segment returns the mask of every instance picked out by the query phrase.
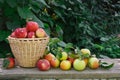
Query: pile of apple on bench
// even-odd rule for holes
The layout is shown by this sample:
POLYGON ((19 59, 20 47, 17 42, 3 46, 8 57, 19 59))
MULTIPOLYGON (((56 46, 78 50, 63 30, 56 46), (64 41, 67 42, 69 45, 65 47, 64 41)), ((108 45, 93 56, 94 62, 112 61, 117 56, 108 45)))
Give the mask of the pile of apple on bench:
POLYGON ((98 69, 100 67, 106 69, 111 69, 109 68, 113 67, 114 63, 108 64, 108 63, 104 61, 100 61, 95 55, 91 55, 91 53, 89 49, 83 48, 85 49, 78 50, 78 52, 76 48, 76 52, 80 54, 71 53, 69 54, 61 49, 59 50, 61 50, 60 53, 59 52, 56 56, 51 53, 45 54, 44 57, 37 62, 37 68, 40 70, 45 71, 50 69, 50 67, 56 68, 60 68, 62 70, 70 70, 72 68, 75 70, 80 71, 85 70, 87 66, 88 67, 91 69, 98 69))
MULTIPOLYGON (((55 56, 54 54, 50 53, 45 54, 43 57, 44 58, 39 59, 36 66, 39 69, 37 70, 45 71, 49 70, 51 67, 54 68, 60 68, 62 70, 70 70, 72 68, 75 70, 80 71, 85 70, 87 66, 88 67, 91 69, 96 69, 100 67, 107 69, 112 68, 114 64, 114 63, 109 64, 103 61, 102 63, 96 56, 92 55, 91 54, 90 50, 88 49, 81 49, 80 51, 80 55, 71 53, 70 55, 68 54, 66 53, 68 52, 63 51, 55 56)), ((15 67, 15 62, 14 58, 10 57, 6 58, 5 58, 3 62, 3 67, 7 69, 10 69, 15 67)))
MULTIPOLYGON (((113 66, 113 62, 112 64, 108 64, 105 62, 101 62, 95 55, 91 55, 91 51, 89 49, 85 48, 79 49, 78 47, 74 47, 73 45, 69 43, 65 43, 60 40, 61 39, 55 38, 51 38, 48 44, 48 47, 47 47, 45 52, 42 58, 37 61, 36 64, 37 64, 36 67, 40 70, 45 71, 50 69, 50 67, 56 68, 60 68, 62 70, 69 70, 73 67, 74 69, 80 71, 78 70, 83 70, 87 68, 85 67, 88 67, 92 69, 96 69, 100 67, 107 68, 111 68, 113 66)), ((28 21, 26 25, 26 27, 20 28, 15 29, 11 34, 10 37, 17 38, 42 38, 46 36, 47 36, 47 35, 44 29, 40 28, 37 22, 32 21, 28 21)), ((13 68, 15 65, 15 63, 14 58, 9 57, 7 58, 3 61, 3 67, 7 69, 9 68, 13 68)))

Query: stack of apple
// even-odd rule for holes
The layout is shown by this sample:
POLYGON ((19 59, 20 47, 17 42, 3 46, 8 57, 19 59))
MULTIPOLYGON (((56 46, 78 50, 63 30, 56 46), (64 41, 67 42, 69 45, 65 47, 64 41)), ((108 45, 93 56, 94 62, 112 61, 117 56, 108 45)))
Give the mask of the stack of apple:
POLYGON ((46 31, 45 33, 44 29, 40 28, 37 22, 32 21, 28 21, 25 26, 26 27, 21 28, 17 28, 11 33, 10 37, 17 38, 42 38, 46 36, 46 31))
MULTIPOLYGON (((63 56, 59 57, 55 56, 51 53, 46 54, 43 59, 40 59, 37 63, 37 68, 40 70, 44 71, 48 70, 52 67, 55 68, 59 68, 63 70, 70 70, 72 68, 79 71, 84 70, 87 66, 91 68, 92 69, 97 69, 99 66, 99 61, 95 56, 87 58, 82 58, 84 59, 78 58, 74 58, 70 57, 67 53, 63 51, 62 53, 61 51, 61 55, 63 56)), ((88 49, 82 49, 80 50, 83 55, 87 55, 86 54, 90 56, 91 54, 90 50, 88 49)))

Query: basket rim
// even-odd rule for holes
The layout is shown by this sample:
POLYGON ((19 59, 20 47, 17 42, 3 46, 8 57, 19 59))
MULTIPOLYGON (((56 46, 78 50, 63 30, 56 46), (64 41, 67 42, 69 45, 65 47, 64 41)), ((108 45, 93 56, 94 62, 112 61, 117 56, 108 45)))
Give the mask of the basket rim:
POLYGON ((48 35, 42 38, 16 38, 9 36, 5 39, 9 39, 20 40, 35 40, 44 39, 48 39, 50 37, 48 35))

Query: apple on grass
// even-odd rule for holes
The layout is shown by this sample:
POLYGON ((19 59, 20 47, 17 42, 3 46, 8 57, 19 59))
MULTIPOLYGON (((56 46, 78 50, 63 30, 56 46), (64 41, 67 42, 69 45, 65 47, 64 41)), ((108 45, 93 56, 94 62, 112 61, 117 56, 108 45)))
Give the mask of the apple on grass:
POLYGON ((65 70, 69 70, 71 67, 71 62, 68 60, 62 60, 60 64, 60 69, 65 70))
POLYGON ((26 24, 26 29, 31 32, 35 32, 39 27, 38 23, 33 21, 28 21, 26 24))
POLYGON ((50 62, 51 66, 55 68, 59 67, 60 61, 55 57, 56 58, 52 58, 52 60, 50 62))
POLYGON ((15 37, 18 38, 23 38, 27 37, 27 32, 26 28, 19 28, 15 29, 14 33, 15 31, 15 37))
POLYGON ((86 67, 86 62, 85 64, 84 60, 76 59, 75 60, 73 63, 73 68, 76 70, 81 71, 85 69, 86 67))
POLYGON ((50 64, 48 60, 44 59, 40 59, 37 63, 37 68, 42 71, 46 71, 50 69, 50 64))
POLYGON ((38 38, 42 38, 46 36, 46 32, 43 30, 45 29, 39 28, 36 30, 36 35, 38 38))

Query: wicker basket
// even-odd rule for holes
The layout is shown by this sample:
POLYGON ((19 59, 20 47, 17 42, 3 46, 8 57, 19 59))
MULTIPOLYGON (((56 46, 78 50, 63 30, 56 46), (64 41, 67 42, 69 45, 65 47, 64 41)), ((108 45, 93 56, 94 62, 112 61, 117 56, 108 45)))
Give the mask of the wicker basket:
POLYGON ((42 58, 46 47, 49 40, 49 37, 48 36, 44 38, 13 38, 9 36, 7 39, 8 39, 10 46, 14 56, 15 56, 16 59, 19 66, 24 67, 35 67, 36 66, 36 62, 40 59, 41 56, 42 58))

